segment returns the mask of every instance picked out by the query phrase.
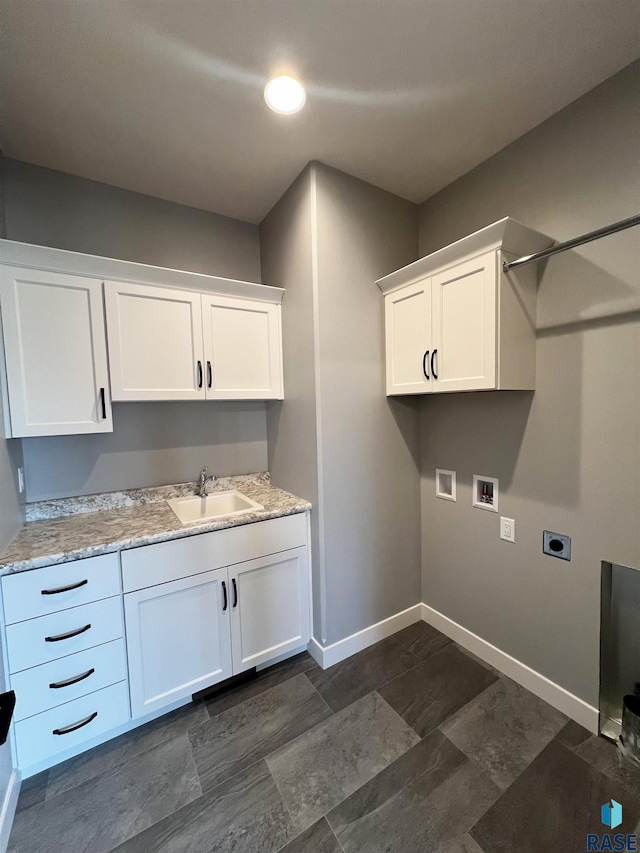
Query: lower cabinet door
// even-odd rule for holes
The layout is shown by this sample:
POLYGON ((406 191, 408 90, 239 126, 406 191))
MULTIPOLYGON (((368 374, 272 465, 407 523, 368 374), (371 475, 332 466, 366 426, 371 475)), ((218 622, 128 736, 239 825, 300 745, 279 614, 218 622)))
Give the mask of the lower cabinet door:
POLYGON ((124 596, 132 717, 136 718, 157 710, 231 676, 230 598, 227 586, 227 569, 219 569, 129 593, 124 596))
POLYGON ((231 622, 232 626, 233 670, 235 674, 259 665, 308 643, 310 636, 309 572, 307 547, 300 547, 229 567, 231 622))
POLYGON ((127 722, 129 718, 129 707, 126 680, 17 722, 15 726, 18 767, 24 769, 82 744, 127 722))

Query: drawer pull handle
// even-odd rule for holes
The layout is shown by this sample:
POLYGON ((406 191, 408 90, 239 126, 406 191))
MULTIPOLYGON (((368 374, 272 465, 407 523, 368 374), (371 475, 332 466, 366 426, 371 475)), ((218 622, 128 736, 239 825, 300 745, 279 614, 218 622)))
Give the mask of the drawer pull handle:
POLYGON ((237 579, 233 578, 232 583, 234 595, 233 607, 234 609, 237 605, 238 601, 238 594, 236 580, 237 579))
POLYGON ((223 580, 222 583, 222 587, 224 599, 223 600, 223 611, 227 611, 228 602, 226 584, 223 580))
POLYGON ((438 380, 438 376, 435 369, 435 363, 436 355, 438 351, 437 348, 433 350, 431 357, 431 373, 434 380, 438 380))
POLYGON ((212 387, 212 368, 211 361, 207 360, 207 386, 210 390, 212 387))
POLYGON ((46 637, 44 638, 46 642, 56 642, 67 639, 72 638, 81 634, 87 631, 91 628, 91 624, 89 623, 83 627, 67 633, 53 636, 46 637))
POLYGON ((79 729, 87 725, 91 722, 98 716, 98 712, 96 711, 89 716, 83 720, 68 727, 61 729, 54 729, 51 734, 58 735, 64 735, 70 733, 79 729))
POLYGON ((422 364, 423 373, 426 379, 429 380, 431 379, 427 370, 427 366, 429 355, 429 350, 426 350, 423 357, 422 364))
POLYGON ((41 595, 53 595, 70 591, 77 589, 83 586, 88 584, 88 580, 86 579, 77 583, 60 588, 52 589, 41 590, 41 595))
POLYGON ((50 683, 49 686, 52 689, 58 689, 70 686, 84 680, 89 677, 95 672, 95 668, 91 668, 91 669, 84 673, 80 675, 67 680, 55 683, 50 683))

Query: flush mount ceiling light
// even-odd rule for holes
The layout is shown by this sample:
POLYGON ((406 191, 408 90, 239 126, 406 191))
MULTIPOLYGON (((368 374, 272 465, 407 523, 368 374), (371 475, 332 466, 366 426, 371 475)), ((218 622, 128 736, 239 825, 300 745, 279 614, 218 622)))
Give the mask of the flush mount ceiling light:
POLYGON ((264 91, 264 97, 267 104, 273 111, 283 114, 291 114, 300 110, 304 105, 306 98, 306 94, 304 88, 301 83, 292 77, 287 75, 283 75, 271 79, 267 84, 264 91))

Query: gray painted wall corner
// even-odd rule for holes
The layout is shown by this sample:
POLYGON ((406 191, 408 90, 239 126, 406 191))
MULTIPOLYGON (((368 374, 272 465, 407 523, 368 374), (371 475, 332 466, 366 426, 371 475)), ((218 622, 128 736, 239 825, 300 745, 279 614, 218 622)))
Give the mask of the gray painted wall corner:
POLYGON ((326 609, 327 643, 333 643, 421 601, 420 587, 419 430, 418 408, 414 402, 387 400, 384 388, 384 340, 383 299, 375 283, 375 279, 417 258, 418 206, 318 162, 315 166, 317 183, 318 295, 319 362, 322 460, 321 478, 325 518, 326 609))
POLYGON ((313 166, 307 166, 288 189, 260 225, 262 270, 265 283, 285 288, 282 314, 283 332, 284 384, 285 401, 267 403, 267 434, 270 471, 273 483, 307 499, 313 504, 311 515, 311 543, 313 570, 314 635, 320 639, 322 632, 322 602, 324 598, 322 579, 322 511, 320 507, 315 355, 316 334, 314 306, 313 227, 312 194, 313 166))

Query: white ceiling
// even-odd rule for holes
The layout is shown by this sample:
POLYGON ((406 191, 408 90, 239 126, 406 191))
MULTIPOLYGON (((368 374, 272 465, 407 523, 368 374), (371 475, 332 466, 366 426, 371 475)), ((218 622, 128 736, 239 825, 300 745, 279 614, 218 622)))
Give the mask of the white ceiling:
POLYGON ((3 0, 1 23, 2 126, 0 148, 8 156, 155 196, 258 223, 308 161, 317 159, 416 202, 423 200, 626 65, 640 55, 640 2, 636 0, 145 0, 94 0, 90 2, 3 0), (308 95, 304 111, 292 116, 273 115, 263 103, 262 88, 274 72, 293 72, 306 83, 308 95))

